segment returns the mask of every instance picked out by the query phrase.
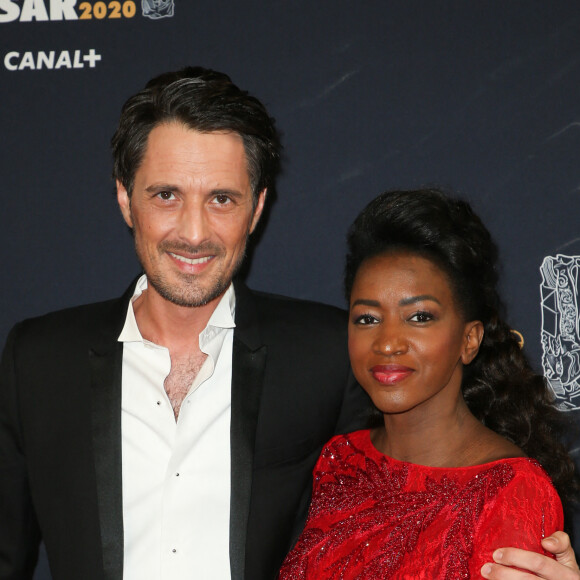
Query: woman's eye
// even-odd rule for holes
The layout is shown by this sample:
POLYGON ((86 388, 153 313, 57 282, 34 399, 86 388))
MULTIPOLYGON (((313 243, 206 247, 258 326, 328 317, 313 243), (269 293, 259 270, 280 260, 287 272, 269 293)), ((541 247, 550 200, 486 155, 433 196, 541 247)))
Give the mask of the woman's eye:
POLYGON ((414 314, 409 320, 413 322, 417 322, 422 323, 431 321, 434 318, 433 315, 428 312, 421 311, 414 314))
POLYGON ((363 314, 365 315, 358 316, 355 320, 355 324, 362 325, 368 325, 373 324, 377 322, 377 319, 373 316, 369 314, 363 314))

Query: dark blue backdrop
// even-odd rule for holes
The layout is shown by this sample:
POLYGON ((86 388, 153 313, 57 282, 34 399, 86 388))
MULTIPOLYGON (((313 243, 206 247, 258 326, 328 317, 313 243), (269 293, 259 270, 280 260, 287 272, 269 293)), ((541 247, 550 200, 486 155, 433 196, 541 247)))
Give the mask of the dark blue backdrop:
MULTIPOLYGON (((284 169, 262 238, 254 254, 248 282, 256 288, 342 305, 341 279, 345 232, 354 215, 374 196, 386 188, 439 184, 455 189, 471 200, 498 240, 503 258, 503 287, 512 325, 524 336, 526 350, 539 371, 550 356, 569 370, 566 380, 558 379, 572 408, 580 367, 570 362, 577 352, 576 265, 565 270, 574 293, 575 329, 565 341, 566 361, 553 345, 542 347, 541 265, 546 257, 580 256, 579 200, 580 100, 580 6, 577 2, 531 0, 450 2, 375 0, 215 2, 211 0, 175 0, 175 15, 154 20, 143 15, 142 2, 78 2, 76 7, 50 11, 48 0, 0 0, 0 173, 2 188, 0 262, 4 276, 1 287, 0 342, 15 321, 61 307, 117 296, 137 271, 131 243, 112 196, 109 143, 123 101, 155 74, 191 63, 227 71, 236 82, 262 99, 277 119, 285 145, 284 169), (39 70, 38 52, 47 53, 39 70)), ((547 325, 558 341, 559 325, 546 320, 547 325)), ((556 296, 550 309, 557 317, 559 304, 556 296)), ((550 278, 545 293, 555 284, 550 278)))

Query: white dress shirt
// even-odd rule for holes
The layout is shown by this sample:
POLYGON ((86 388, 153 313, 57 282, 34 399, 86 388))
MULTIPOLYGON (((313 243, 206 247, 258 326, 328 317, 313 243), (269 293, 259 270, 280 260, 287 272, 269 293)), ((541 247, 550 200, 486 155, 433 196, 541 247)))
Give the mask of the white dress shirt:
MULTIPOLYGON (((232 353, 235 303, 234 286, 230 286, 217 306, 199 339, 200 350, 208 355, 182 404, 177 422, 163 383, 170 371, 171 363, 168 349, 144 340, 137 325, 131 302, 124 327, 119 339, 123 344, 122 389, 122 453, 124 548, 124 580, 141 580, 230 579, 229 545, 230 489, 230 426, 232 353)), ((148 287, 146 277, 142 275, 136 286, 133 301, 148 287)))

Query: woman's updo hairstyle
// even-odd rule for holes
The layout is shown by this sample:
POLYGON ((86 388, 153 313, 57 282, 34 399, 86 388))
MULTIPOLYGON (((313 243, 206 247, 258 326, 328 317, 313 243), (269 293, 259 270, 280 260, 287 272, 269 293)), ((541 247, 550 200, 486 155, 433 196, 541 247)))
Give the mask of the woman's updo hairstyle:
POLYGON ((480 320, 484 326, 484 337, 478 354, 470 365, 464 366, 462 388, 464 398, 471 412, 488 427, 515 443, 529 456, 537 459, 551 476, 563 500, 573 496, 577 487, 573 473, 574 465, 560 441, 563 430, 563 416, 553 407, 553 396, 543 377, 534 373, 520 347, 516 337, 500 315, 503 308, 497 290, 497 248, 486 228, 467 202, 450 196, 437 189, 385 192, 370 202, 356 219, 349 230, 345 277, 345 293, 349 301, 357 272, 365 260, 379 255, 405 253, 421 256, 433 262, 448 278, 456 304, 465 321, 480 320))
POLYGON ((405 252, 420 255, 432 261, 447 274, 460 309, 466 320, 480 320, 484 322, 499 305, 499 298, 496 291, 497 275, 496 271, 497 249, 488 231, 466 201, 447 197, 442 191, 434 189, 419 190, 386 192, 371 201, 354 222, 349 231, 345 283, 346 296, 349 301, 355 276, 362 262, 378 254, 405 252))

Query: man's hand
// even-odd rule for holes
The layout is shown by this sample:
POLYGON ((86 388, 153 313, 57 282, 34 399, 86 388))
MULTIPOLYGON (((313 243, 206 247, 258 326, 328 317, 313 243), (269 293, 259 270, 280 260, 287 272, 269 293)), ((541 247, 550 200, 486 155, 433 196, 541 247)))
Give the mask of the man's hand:
POLYGON ((555 560, 537 553, 514 548, 500 548, 493 553, 494 563, 485 564, 482 568, 481 573, 484 578, 492 580, 522 580, 534 578, 543 578, 547 580, 580 580, 580 570, 576 562, 574 551, 571 547, 569 536, 563 532, 557 532, 541 541, 544 549, 556 556, 555 560), (514 566, 522 570, 516 570, 510 566, 514 566))

